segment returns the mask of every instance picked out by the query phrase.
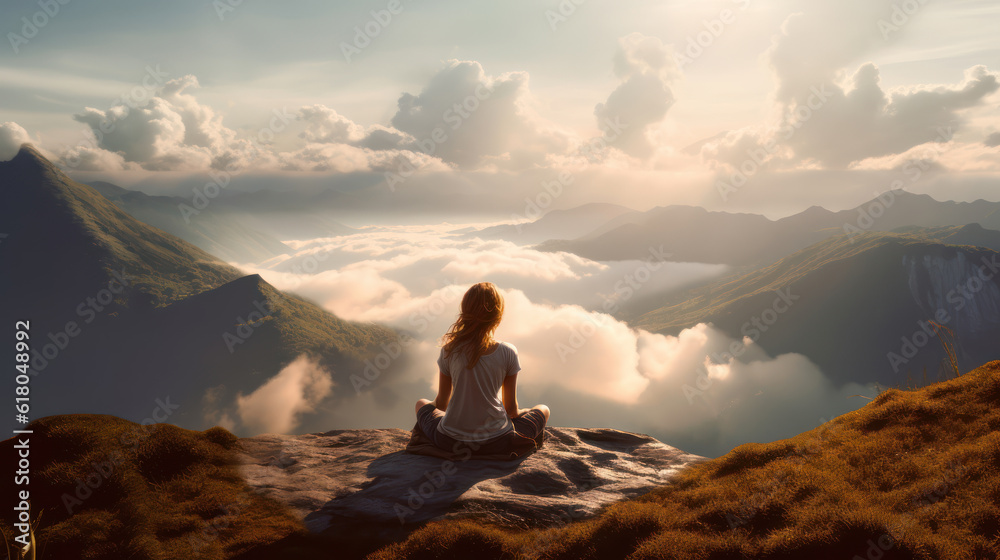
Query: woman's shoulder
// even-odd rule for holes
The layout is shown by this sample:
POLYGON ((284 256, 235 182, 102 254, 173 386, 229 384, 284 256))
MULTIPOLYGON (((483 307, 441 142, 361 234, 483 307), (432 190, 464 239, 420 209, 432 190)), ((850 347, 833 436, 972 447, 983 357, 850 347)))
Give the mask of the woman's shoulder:
POLYGON ((511 352, 516 355, 518 352, 516 346, 508 342, 504 341, 498 341, 500 346, 498 350, 506 349, 506 350, 511 352))

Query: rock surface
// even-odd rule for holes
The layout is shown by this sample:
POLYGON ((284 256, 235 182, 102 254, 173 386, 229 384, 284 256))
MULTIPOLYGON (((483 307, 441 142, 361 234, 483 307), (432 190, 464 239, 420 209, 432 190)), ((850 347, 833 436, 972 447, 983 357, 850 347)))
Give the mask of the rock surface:
POLYGON ((341 430, 296 436, 264 435, 242 439, 241 469, 249 485, 283 502, 299 514, 312 532, 349 536, 360 531, 385 539, 430 520, 454 516, 477 517, 510 526, 525 527, 550 526, 593 515, 604 505, 638 495, 668 483, 673 473, 704 458, 670 447, 648 436, 608 429, 548 428, 545 446, 520 460, 510 462, 475 460, 451 461, 403 452, 411 433, 397 429, 341 430))

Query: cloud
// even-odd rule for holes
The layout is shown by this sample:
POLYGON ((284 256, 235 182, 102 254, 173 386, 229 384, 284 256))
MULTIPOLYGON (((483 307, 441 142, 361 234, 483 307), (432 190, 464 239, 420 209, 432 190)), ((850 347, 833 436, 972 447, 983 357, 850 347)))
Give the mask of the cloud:
POLYGON ((984 141, 983 144, 988 147, 996 147, 1000 146, 1000 132, 994 132, 987 137, 984 141))
POLYGON ((30 137, 25 129, 15 122, 8 121, 0 124, 0 161, 7 161, 13 158, 18 152, 22 144, 26 143, 31 141, 30 137))
POLYGON ((719 454, 741 443, 786 437, 818 425, 820 417, 843 413, 863 403, 845 398, 869 389, 856 386, 836 387, 803 356, 771 356, 748 340, 739 361, 721 362, 715 357, 738 341, 702 323, 671 336, 634 329, 603 305, 610 297, 621 303, 646 298, 657 301, 663 292, 720 275, 721 268, 672 263, 652 272, 648 280, 626 293, 618 283, 636 272, 643 262, 599 263, 564 253, 543 253, 505 241, 456 238, 447 233, 453 226, 391 227, 334 238, 289 242, 297 254, 259 267, 244 266, 245 271, 259 273, 276 287, 299 293, 346 319, 384 323, 412 337, 398 371, 379 377, 368 387, 335 395, 336 406, 309 416, 309 427, 412 427, 412 401, 434 395, 438 340, 456 317, 463 292, 473 283, 484 280, 498 283, 506 299, 505 317, 496 335, 518 346, 522 369, 518 394, 525 407, 543 401, 552 406, 559 425, 607 426, 648 433, 693 452, 719 454))
POLYGON ((855 60, 875 50, 886 42, 878 28, 877 20, 890 16, 894 0, 847 0, 836 4, 822 3, 801 4, 797 6, 798 11, 785 19, 778 34, 772 40, 772 44, 764 56, 776 79, 775 99, 779 104, 788 105, 803 101, 801 97, 815 87, 836 82, 840 72, 855 60))
POLYGON ((844 4, 811 3, 787 18, 765 55, 775 78, 774 103, 775 119, 766 125, 749 127, 728 133, 724 138, 708 142, 702 147, 702 156, 711 161, 735 169, 752 159, 757 166, 774 167, 845 169, 853 163, 870 158, 897 155, 928 142, 946 142, 952 138, 941 130, 959 131, 966 123, 962 111, 979 106, 1000 87, 996 74, 981 65, 966 69, 963 81, 956 84, 923 84, 887 89, 882 88, 878 66, 871 62, 863 63, 851 72, 853 62, 888 44, 877 23, 891 16, 895 3, 887 0, 871 1, 852 0, 844 4))
POLYGON ((349 144, 357 142, 365 137, 364 128, 338 113, 333 109, 320 104, 303 107, 298 111, 298 118, 308 124, 306 130, 299 135, 310 142, 327 143, 340 143, 349 144))
POLYGON ((668 379, 674 371, 682 370, 693 370, 705 360, 703 350, 707 344, 711 333, 707 325, 700 324, 692 328, 683 330, 677 337, 671 337, 640 331, 636 338, 636 347, 639 358, 638 368, 647 378, 658 381, 668 379))
POLYGON ((222 115, 217 113, 209 106, 199 103, 195 97, 186 91, 200 87, 197 78, 191 74, 181 78, 168 81, 160 91, 158 97, 168 102, 172 111, 180 116, 183 126, 184 135, 182 141, 184 145, 206 148, 217 154, 230 148, 236 137, 236 132, 222 125, 222 115))
POLYGON ((330 395, 334 384, 328 372, 305 356, 301 356, 253 392, 246 396, 239 394, 236 399, 238 416, 243 425, 256 433, 289 433, 298 425, 300 415, 313 412, 318 404, 330 395))
POLYGON ((657 38, 645 36, 637 32, 620 39, 614 62, 614 72, 622 82, 609 96, 605 102, 597 105, 594 112, 598 127, 604 131, 619 121, 625 128, 612 144, 617 148, 635 157, 646 158, 652 154, 654 147, 649 135, 649 126, 662 121, 676 100, 669 86, 672 80, 679 76, 679 69, 671 46, 665 45, 657 38))
POLYGON ((108 171, 119 171, 135 169, 141 167, 134 163, 126 161, 122 153, 112 152, 95 146, 96 142, 89 145, 81 144, 67 148, 59 156, 60 162, 73 170, 97 172, 108 171))
POLYGON ((391 170, 404 165, 431 171, 447 169, 438 159, 411 150, 412 139, 397 130, 377 125, 366 129, 321 104, 302 107, 297 113, 289 113, 283 109, 253 136, 241 135, 223 124, 223 115, 199 101, 190 91, 199 87, 197 77, 189 75, 165 82, 142 103, 121 103, 104 110, 89 107, 73 117, 90 128, 90 140, 62 151, 61 161, 69 167, 83 171, 116 171, 139 168, 151 171, 205 171, 211 169, 227 169, 269 171, 304 171, 330 173, 347 173, 391 170), (274 137, 289 129, 294 120, 305 122, 305 128, 299 135, 308 144, 288 151, 280 151, 273 146, 274 137))
POLYGON ((282 170, 289 171, 308 171, 346 173, 370 170, 370 151, 343 144, 333 144, 313 143, 293 152, 282 153, 277 156, 282 170))
POLYGON ((298 135, 311 143, 330 143, 345 144, 375 151, 418 151, 419 147, 412 136, 394 128, 376 124, 367 128, 350 120, 333 109, 321 104, 301 108, 298 113, 298 119, 306 123, 308 127, 298 135))
POLYGON ((89 151, 70 153, 66 157, 76 156, 87 157, 90 162, 117 162, 108 155, 98 155, 94 153, 97 149, 121 156, 123 161, 137 163, 144 169, 154 171, 179 170, 202 170, 210 168, 213 158, 228 150, 235 133, 221 125, 221 118, 211 108, 198 104, 194 97, 184 93, 185 89, 199 87, 194 75, 167 81, 146 103, 118 104, 104 110, 88 107, 82 112, 74 115, 74 119, 89 126, 95 138, 94 145, 88 147, 89 151))
MULTIPOLYGON (((671 381, 653 383, 634 407, 645 412, 642 419, 646 431, 672 434, 667 441, 682 448, 707 450, 712 454, 721 454, 743 443, 770 441, 790 437, 815 427, 835 416, 855 409, 867 402, 853 395, 875 395, 875 388, 851 383, 838 388, 806 357, 796 354, 785 354, 772 358, 750 343, 754 357, 718 363, 704 351, 692 353, 688 360, 704 357, 700 367, 674 369, 671 381)), ((727 343, 728 337, 706 328, 707 348, 727 343)))
MULTIPOLYGON (((336 238, 290 243, 299 251, 295 256, 245 268, 264 275, 281 288, 295 290, 312 299, 324 303, 339 315, 359 321, 393 322, 407 308, 404 303, 414 292, 421 293, 445 284, 471 284, 486 278, 508 288, 530 293, 534 299, 551 304, 573 304, 601 310, 606 301, 618 297, 633 274, 646 263, 640 261, 621 261, 600 263, 565 252, 541 252, 509 241, 456 238, 441 229, 409 230, 400 226, 336 238), (311 274, 293 274, 307 269, 311 274)), ((725 266, 684 263, 670 263, 658 268, 642 285, 641 294, 653 294, 721 274, 727 270, 725 266)))
POLYGON ((566 137, 541 121, 530 109, 529 76, 524 72, 510 72, 497 76, 488 76, 479 62, 452 60, 431 78, 419 94, 404 93, 398 100, 398 110, 391 120, 392 127, 413 137, 420 151, 461 167, 475 167, 487 162, 499 165, 528 166, 541 163, 547 153, 564 151, 569 146, 566 137))
POLYGON ((302 107, 297 114, 297 119, 307 124, 299 136, 309 142, 306 146, 294 151, 281 153, 277 156, 282 170, 301 171, 335 172, 344 173, 362 171, 392 171, 397 172, 401 169, 417 169, 427 172, 451 170, 437 157, 420 152, 418 144, 413 137, 396 129, 380 125, 373 125, 367 128, 350 120, 333 109, 321 104, 302 107))
POLYGON ((356 145, 373 150, 381 150, 404 149, 408 150, 412 152, 419 151, 418 147, 411 136, 393 128, 375 124, 369 127, 364 137, 356 141, 356 145))
MULTIPOLYGON (((955 85, 917 86, 886 92, 880 86, 878 69, 872 62, 861 66, 851 78, 849 89, 831 87, 828 98, 787 142, 799 158, 815 159, 830 167, 842 168, 853 162, 868 158, 902 153, 909 149, 927 142, 947 142, 964 123, 958 111, 976 106, 1000 87, 996 74, 989 72, 983 65, 968 69, 962 82, 955 85)), ((794 122, 799 111, 797 107, 786 116, 786 124, 794 122)))

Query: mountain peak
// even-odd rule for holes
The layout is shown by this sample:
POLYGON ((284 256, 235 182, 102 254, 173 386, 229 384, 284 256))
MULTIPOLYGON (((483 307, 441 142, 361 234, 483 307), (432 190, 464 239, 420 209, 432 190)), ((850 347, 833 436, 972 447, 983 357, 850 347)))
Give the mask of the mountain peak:
POLYGON ((819 205, 812 205, 801 213, 808 216, 823 215, 828 215, 833 213, 824 207, 819 205))
POLYGON ((9 230, 25 220, 37 219, 43 215, 50 219, 49 213, 55 208, 64 207, 65 191, 71 180, 47 159, 33 145, 24 143, 12 160, 0 162, 0 218, 9 230))
POLYGON ((7 162, 0 163, 0 165, 11 166, 18 170, 24 171, 33 170, 37 172, 41 172, 47 170, 58 170, 39 150, 29 143, 21 144, 21 146, 14 158, 7 162))
POLYGON ((915 193, 903 190, 894 192, 896 197, 913 201, 917 201, 937 203, 938 201, 928 194, 922 193, 915 193))
MULTIPOLYGON (((72 180, 32 145, 24 144, 12 160, 0 163, 0 222, 10 234, 24 240, 25 246, 11 241, 11 247, 17 247, 23 261, 11 262, 11 269, 34 268, 40 276, 43 270, 53 278, 60 278, 65 273, 58 263, 72 261, 74 274, 89 269, 90 290, 104 282, 104 270, 126 270, 139 284, 146 283, 145 291, 153 294, 158 305, 182 299, 185 294, 203 292, 238 277, 240 272, 197 248, 133 218, 92 188, 72 180), (194 278, 183 274, 165 275, 163 269, 182 270, 193 267, 200 271, 194 278), (52 263, 36 257, 35 253, 46 256, 52 263)), ((20 289, 30 292, 34 281, 23 278, 20 289)), ((42 299, 51 298, 54 287, 42 299)))
POLYGON ((255 297, 266 297, 276 295, 277 289, 267 282, 258 274, 250 274, 231 281, 227 285, 244 292, 255 294, 255 297))
POLYGON ((3 193, 5 202, 18 205, 23 209, 29 200, 34 200, 41 196, 61 198, 60 192, 65 190, 66 186, 73 182, 59 168, 52 163, 36 148, 32 144, 24 143, 15 157, 8 161, 0 162, 0 189, 3 193))

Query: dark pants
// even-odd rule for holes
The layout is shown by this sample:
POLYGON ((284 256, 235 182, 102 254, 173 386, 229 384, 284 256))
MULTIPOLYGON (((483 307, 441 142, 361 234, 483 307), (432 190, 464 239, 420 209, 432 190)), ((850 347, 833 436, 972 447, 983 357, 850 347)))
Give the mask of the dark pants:
MULTIPOLYGON (((417 413, 417 423, 421 430, 438 448, 450 451, 454 451, 464 445, 474 450, 475 454, 484 454, 507 453, 510 449, 511 438, 508 433, 483 442, 464 442, 453 438, 439 431, 438 426, 445 415, 444 411, 437 409, 434 403, 428 403, 419 409, 417 413)), ((512 420, 514 431, 523 436, 540 443, 546 422, 544 414, 535 408, 512 420)))

